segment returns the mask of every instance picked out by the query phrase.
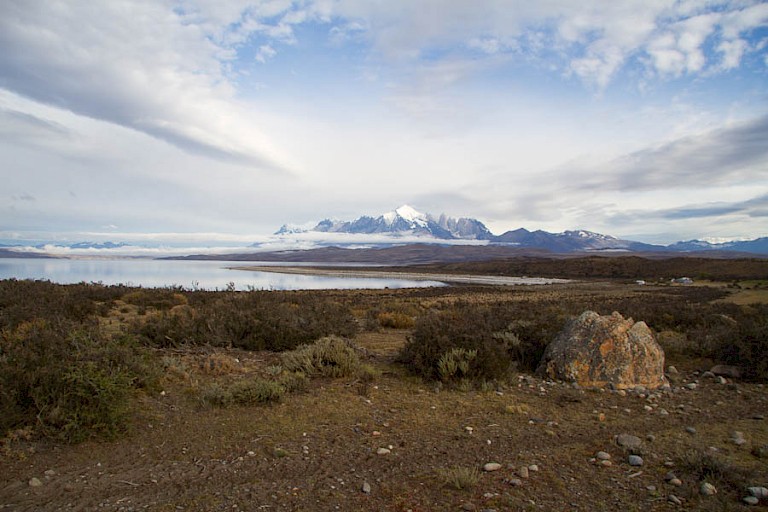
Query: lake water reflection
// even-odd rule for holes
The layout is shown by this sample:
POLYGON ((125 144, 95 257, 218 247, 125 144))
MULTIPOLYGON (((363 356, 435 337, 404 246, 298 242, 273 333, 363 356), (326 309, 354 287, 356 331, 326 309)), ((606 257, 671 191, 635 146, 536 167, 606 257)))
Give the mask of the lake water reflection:
POLYGON ((0 259, 0 279, 42 279, 64 284, 84 282, 99 282, 106 285, 121 284, 146 287, 180 286, 189 289, 224 290, 233 282, 236 290, 260 289, 275 290, 349 289, 373 289, 444 286, 441 282, 397 279, 369 278, 341 278, 337 277, 283 274, 271 272, 258 272, 227 269, 228 266, 259 265, 275 265, 261 262, 192 261, 135 259, 0 259))

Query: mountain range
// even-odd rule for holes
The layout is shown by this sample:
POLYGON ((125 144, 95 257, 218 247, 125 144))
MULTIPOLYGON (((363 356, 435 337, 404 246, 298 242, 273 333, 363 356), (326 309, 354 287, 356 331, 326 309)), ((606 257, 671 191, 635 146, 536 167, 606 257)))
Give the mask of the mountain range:
POLYGON ((420 212, 406 204, 394 210, 375 217, 365 215, 350 221, 324 219, 311 228, 284 225, 274 234, 288 236, 294 234, 312 232, 323 233, 374 234, 390 234, 396 243, 397 237, 412 236, 423 237, 425 241, 473 240, 484 241, 489 244, 524 248, 541 249, 555 253, 594 252, 684 252, 718 251, 768 254, 768 236, 754 240, 713 243, 701 240, 681 241, 665 246, 620 239, 612 236, 584 230, 565 231, 561 233, 552 233, 540 230, 532 231, 522 228, 495 235, 479 220, 464 217, 458 218, 449 217, 444 214, 437 216, 420 212))

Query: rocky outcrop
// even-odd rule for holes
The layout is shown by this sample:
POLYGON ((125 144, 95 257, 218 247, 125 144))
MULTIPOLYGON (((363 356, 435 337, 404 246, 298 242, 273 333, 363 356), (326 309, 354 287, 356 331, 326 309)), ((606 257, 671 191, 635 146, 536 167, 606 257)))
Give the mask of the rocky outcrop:
POLYGON ((664 373, 664 352, 645 322, 635 322, 630 318, 625 319, 617 312, 605 317, 591 311, 586 311, 568 325, 547 348, 537 371, 551 379, 572 382, 584 387, 612 387, 616 389, 627 389, 642 386, 648 389, 656 389, 666 384, 664 373))

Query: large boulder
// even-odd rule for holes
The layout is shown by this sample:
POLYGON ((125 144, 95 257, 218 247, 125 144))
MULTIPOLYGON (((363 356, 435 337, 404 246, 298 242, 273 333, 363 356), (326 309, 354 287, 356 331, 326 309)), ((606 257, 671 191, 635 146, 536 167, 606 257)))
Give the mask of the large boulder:
POLYGON ((537 372, 552 379, 573 382, 583 387, 612 387, 616 389, 626 389, 642 386, 648 389, 656 389, 666 384, 664 373, 664 352, 645 322, 635 322, 630 318, 625 319, 617 311, 608 316, 602 316, 592 311, 586 311, 568 325, 546 349, 537 372))

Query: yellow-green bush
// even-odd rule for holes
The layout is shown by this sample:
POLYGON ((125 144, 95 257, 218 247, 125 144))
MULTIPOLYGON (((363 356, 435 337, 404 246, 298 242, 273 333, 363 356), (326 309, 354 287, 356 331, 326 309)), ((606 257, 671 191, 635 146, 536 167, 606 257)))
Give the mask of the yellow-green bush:
POLYGON ((359 355, 349 342, 339 337, 329 336, 318 340, 310 345, 303 345, 294 350, 282 354, 281 361, 284 368, 289 371, 299 371, 310 377, 315 376, 335 377, 354 376, 359 372, 361 365, 359 355))

